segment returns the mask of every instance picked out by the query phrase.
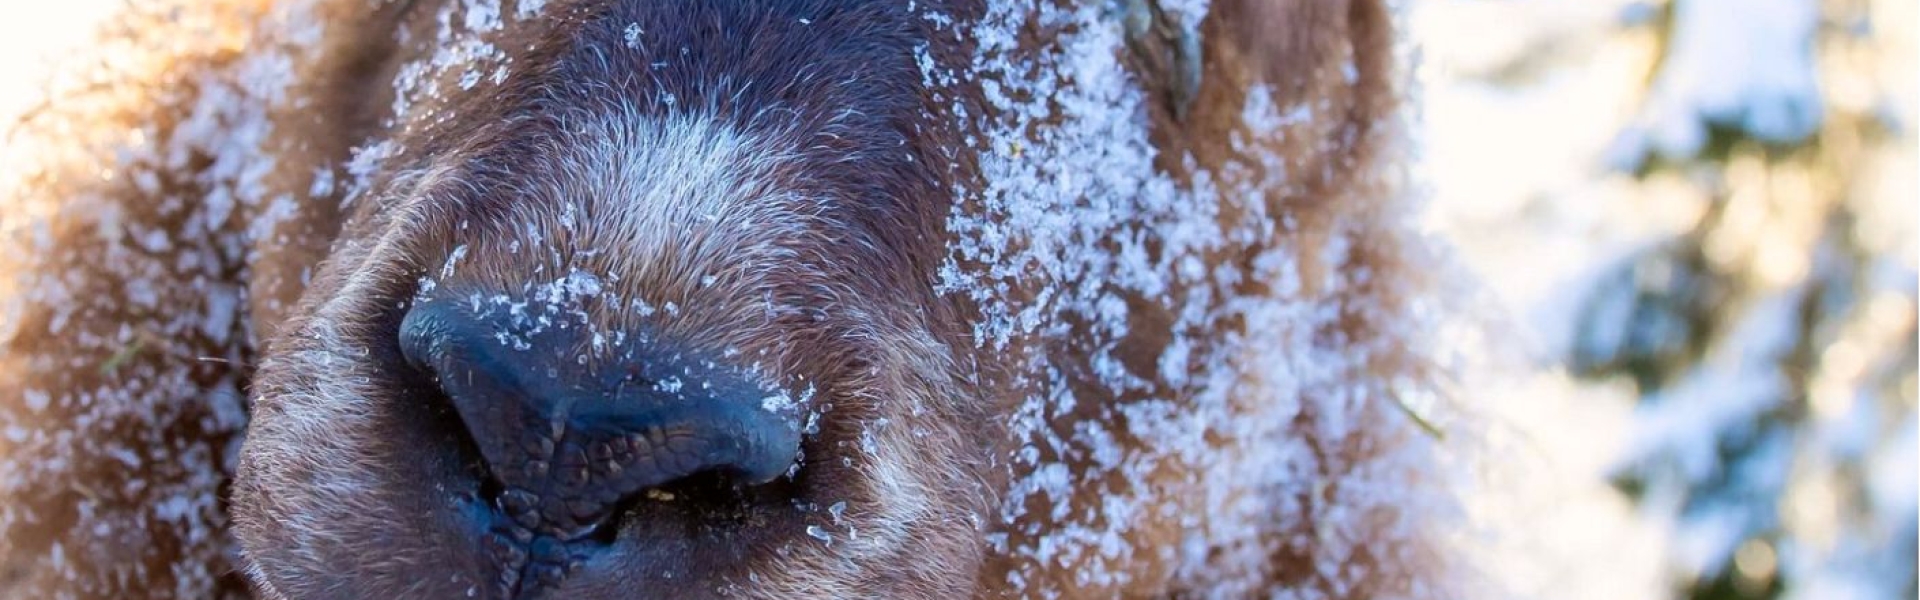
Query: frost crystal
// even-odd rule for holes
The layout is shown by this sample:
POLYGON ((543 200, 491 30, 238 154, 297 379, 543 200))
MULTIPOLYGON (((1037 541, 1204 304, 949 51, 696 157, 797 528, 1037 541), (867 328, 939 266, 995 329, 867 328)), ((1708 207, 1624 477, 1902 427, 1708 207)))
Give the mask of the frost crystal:
POLYGON ((625 44, 628 48, 638 48, 643 31, 642 27, 637 23, 631 23, 623 30, 623 37, 625 44))

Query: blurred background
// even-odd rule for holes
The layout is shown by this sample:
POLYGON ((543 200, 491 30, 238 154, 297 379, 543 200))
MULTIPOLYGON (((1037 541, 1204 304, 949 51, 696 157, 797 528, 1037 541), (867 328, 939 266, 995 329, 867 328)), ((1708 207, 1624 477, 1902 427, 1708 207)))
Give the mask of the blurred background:
MULTIPOLYGON (((1916 302, 1920 180, 1917 0, 1403 0, 1416 82, 1418 170, 1432 200, 1429 224, 1454 242, 1481 340, 1471 353, 1470 405, 1490 424, 1477 436, 1496 459, 1462 489, 1473 522, 1489 524, 1464 534, 1494 583, 1521 598, 1906 599, 1916 598, 1916 447, 1916 302)), ((0 123, 33 109, 44 81, 73 86, 46 67, 121 0, 68 0, 13 8, 0 33, 0 123)))
POLYGON ((1472 386, 1504 428, 1490 433, 1496 459, 1526 466, 1490 475, 1469 503, 1485 522, 1518 520, 1526 524, 1489 545, 1496 578, 1525 596, 1546 598, 1829 599, 1916 598, 1916 220, 1920 213, 1920 156, 1916 156, 1916 2, 1909 0, 1418 0, 1408 4, 1424 113, 1421 167, 1433 198, 1432 226, 1448 236, 1481 285, 1493 386, 1472 386))

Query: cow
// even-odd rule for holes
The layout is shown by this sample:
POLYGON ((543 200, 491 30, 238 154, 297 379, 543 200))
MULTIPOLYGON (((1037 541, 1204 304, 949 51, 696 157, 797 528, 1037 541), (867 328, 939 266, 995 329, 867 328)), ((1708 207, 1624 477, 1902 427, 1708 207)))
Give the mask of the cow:
POLYGON ((8 598, 1312 598, 1459 597, 1466 578, 1450 547, 1442 360, 1435 346, 1439 263, 1405 182, 1403 67, 1387 0, 277 0, 131 6, 102 35, 82 80, 21 122, 10 143, 0 297, 0 588, 8 598))

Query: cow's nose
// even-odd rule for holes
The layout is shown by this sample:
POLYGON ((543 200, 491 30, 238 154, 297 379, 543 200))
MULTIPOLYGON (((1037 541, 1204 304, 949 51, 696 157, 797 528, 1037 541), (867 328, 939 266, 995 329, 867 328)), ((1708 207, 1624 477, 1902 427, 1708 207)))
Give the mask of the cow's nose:
POLYGON ((585 322, 562 315, 532 315, 507 305, 427 299, 410 308, 400 327, 400 347, 408 362, 431 376, 456 410, 501 489, 496 503, 509 519, 532 531, 566 539, 581 537, 609 518, 625 498, 690 476, 712 474, 741 487, 769 482, 787 471, 795 461, 801 436, 794 416, 777 399, 740 372, 643 335, 596 335, 585 322))

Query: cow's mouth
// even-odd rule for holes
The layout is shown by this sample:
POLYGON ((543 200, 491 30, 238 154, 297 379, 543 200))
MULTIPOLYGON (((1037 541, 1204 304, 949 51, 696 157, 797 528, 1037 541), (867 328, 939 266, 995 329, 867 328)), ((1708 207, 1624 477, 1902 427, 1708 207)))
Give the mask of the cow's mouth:
POLYGON ((499 566, 499 590, 512 597, 536 597, 593 564, 615 560, 637 542, 740 546, 739 542, 766 537, 770 526, 790 521, 800 490, 801 425, 798 407, 742 370, 698 350, 642 331, 605 332, 575 317, 574 307, 492 308, 464 299, 481 295, 470 293, 414 301, 396 327, 399 352, 419 391, 446 408, 448 425, 460 432, 470 474, 478 484, 470 512, 481 522, 483 551, 499 566))

